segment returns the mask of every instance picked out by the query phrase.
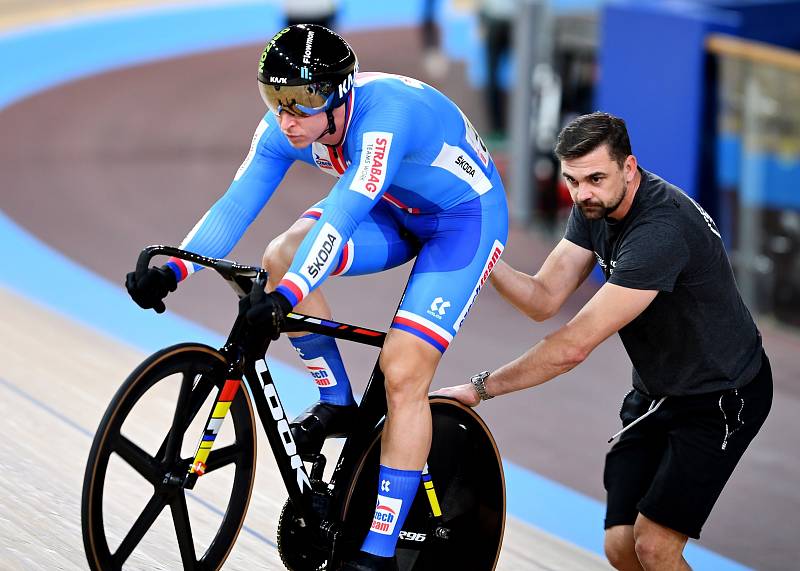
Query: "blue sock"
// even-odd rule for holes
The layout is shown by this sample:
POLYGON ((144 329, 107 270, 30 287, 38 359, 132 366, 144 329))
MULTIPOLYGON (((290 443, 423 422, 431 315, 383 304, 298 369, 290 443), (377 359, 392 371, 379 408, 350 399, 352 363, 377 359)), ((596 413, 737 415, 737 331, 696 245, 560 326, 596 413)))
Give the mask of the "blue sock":
POLYGON ((376 509, 370 530, 360 550, 379 556, 386 557, 393 557, 398 537, 410 508, 418 490, 421 478, 421 471, 399 470, 380 464, 379 485, 376 509))
POLYGON ((335 338, 313 333, 300 337, 290 338, 291 343, 300 356, 318 387, 321 401, 337 405, 347 405, 355 403, 349 381, 335 338))

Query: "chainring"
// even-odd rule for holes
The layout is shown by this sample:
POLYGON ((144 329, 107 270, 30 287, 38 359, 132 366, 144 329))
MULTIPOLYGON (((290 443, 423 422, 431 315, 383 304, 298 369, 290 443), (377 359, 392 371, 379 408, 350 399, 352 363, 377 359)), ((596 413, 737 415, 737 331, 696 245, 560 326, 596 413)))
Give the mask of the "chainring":
MULTIPOLYGON (((288 499, 282 509, 278 522, 277 539, 278 552, 285 567, 290 571, 327 571, 331 550, 319 545, 319 540, 312 537, 310 531, 299 524, 294 506, 288 499)), ((323 501, 326 495, 324 491, 325 483, 313 481, 312 486, 315 490, 318 499, 323 501)))

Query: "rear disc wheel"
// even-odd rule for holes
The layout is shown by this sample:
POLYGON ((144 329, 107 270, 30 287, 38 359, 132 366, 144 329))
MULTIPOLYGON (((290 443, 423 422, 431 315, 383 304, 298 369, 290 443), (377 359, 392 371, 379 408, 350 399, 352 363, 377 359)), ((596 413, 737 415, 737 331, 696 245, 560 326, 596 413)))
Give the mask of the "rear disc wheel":
MULTIPOLYGON (((433 502, 422 483, 403 527, 396 551, 399 569, 403 571, 437 571, 443 569, 468 569, 476 571, 487 571, 495 568, 501 547, 505 522, 505 484, 501 458, 489 429, 473 410, 453 400, 442 397, 434 397, 430 399, 433 423, 433 438, 427 466, 442 516, 433 516, 433 502)), ((375 509, 380 453, 380 425, 362 457, 344 503, 343 519, 348 536, 355 538, 354 545, 360 545, 370 527, 375 509)))

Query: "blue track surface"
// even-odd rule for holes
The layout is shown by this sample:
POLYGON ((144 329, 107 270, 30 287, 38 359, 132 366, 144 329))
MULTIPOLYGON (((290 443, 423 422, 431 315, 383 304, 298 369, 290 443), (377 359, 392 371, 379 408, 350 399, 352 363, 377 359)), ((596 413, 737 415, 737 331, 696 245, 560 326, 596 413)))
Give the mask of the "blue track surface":
MULTIPOLYGON (((19 31, 0 35, 0 67, 9 71, 0 84, 0 109, 37 92, 71 80, 112 69, 192 53, 260 42, 280 25, 279 13, 273 5, 258 1, 213 6, 175 7, 121 12, 102 17, 19 31)), ((121 286, 115 285, 91 273, 26 232, 0 211, 0 283, 28 298, 148 353, 167 345, 190 340, 219 346, 224 340, 217 334, 171 313, 160 316, 139 310, 128 298, 121 286)), ((505 466, 510 514, 578 546, 602 555, 604 507, 601 503, 507 461, 505 466)), ((375 3, 362 0, 345 0, 340 22, 345 30, 383 25, 414 24, 420 11, 418 2, 375 3)), ((273 360, 269 366, 279 383, 282 399, 288 411, 300 411, 316 394, 302 371, 273 360)), ((686 550, 686 557, 695 570, 722 571, 747 570, 744 566, 691 543, 686 550)), ((596 2, 567 2, 571 7, 597 4, 596 2)), ((44 409, 61 418, 62 414, 43 403, 44 409)))

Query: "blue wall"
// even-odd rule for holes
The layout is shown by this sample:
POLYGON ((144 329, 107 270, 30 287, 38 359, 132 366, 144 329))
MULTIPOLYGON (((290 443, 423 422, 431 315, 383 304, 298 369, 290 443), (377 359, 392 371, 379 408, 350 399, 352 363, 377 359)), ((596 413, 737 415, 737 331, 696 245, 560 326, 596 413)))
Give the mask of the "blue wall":
MULTIPOLYGON (((682 188, 690 195, 701 200, 715 214, 717 197, 714 193, 716 171, 712 162, 715 151, 730 151, 730 145, 715 143, 713 96, 717 80, 712 76, 705 44, 708 34, 723 33, 791 48, 800 48, 800 1, 697 0, 693 2, 619 2, 607 5, 602 12, 599 55, 600 73, 596 101, 598 108, 623 117, 628 125, 634 152, 644 167, 654 171, 682 188)), ((773 174, 763 180, 765 194, 778 194, 765 200, 777 203, 785 202, 788 187, 773 188, 767 182, 788 182, 787 166, 776 158, 751 157, 757 168, 766 168, 773 174)), ((717 166, 731 178, 737 161, 725 152, 721 158, 724 164, 717 166)))
POLYGON ((651 4, 610 4, 603 12, 601 23, 601 41, 598 57, 600 72, 597 95, 597 108, 626 119, 634 152, 644 168, 654 171, 680 187, 693 197, 699 197, 700 159, 706 95, 705 37, 712 31, 732 31, 736 22, 734 17, 715 10, 700 9, 689 11, 651 4))

